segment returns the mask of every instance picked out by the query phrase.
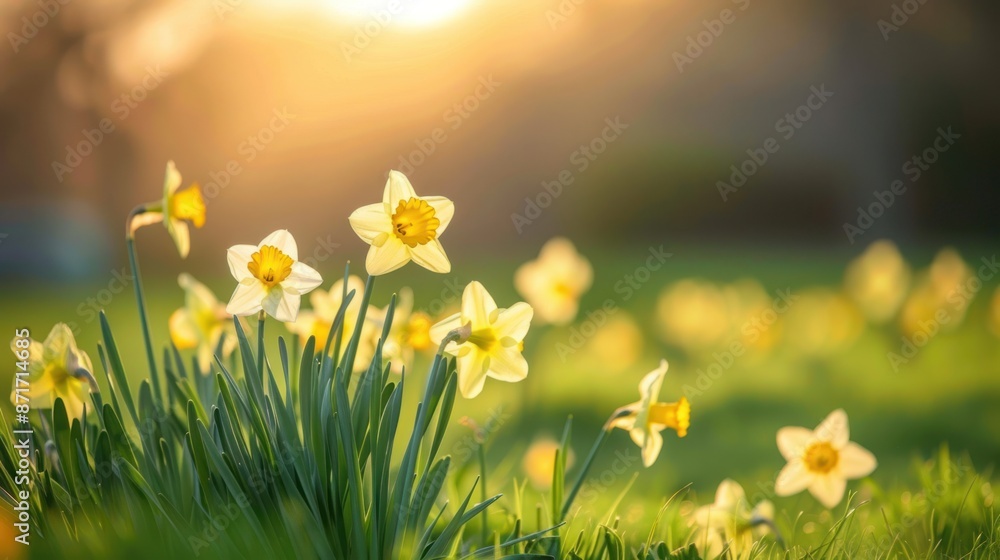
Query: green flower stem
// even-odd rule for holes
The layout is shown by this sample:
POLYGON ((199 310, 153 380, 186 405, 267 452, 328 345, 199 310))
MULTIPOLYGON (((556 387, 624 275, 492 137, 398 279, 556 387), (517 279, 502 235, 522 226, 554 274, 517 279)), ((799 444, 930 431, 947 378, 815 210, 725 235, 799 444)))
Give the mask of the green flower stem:
POLYGON ((611 416, 602 428, 583 465, 575 483, 565 500, 561 513, 560 519, 553 521, 556 523, 561 522, 566 517, 573 502, 577 494, 581 488, 591 467, 593 462, 612 427, 612 422, 616 419, 631 414, 630 410, 623 408, 616 411, 611 416))
MULTIPOLYGON (((487 472, 485 448, 485 442, 479 442, 478 451, 481 474, 481 482, 480 486, 481 494, 481 501, 485 503, 488 498, 487 489, 487 472)), ((481 514, 482 520, 482 526, 481 531, 483 544, 486 546, 488 537, 488 508, 485 508, 481 514)))
POLYGON ((258 327, 257 332, 258 336, 257 369, 258 374, 263 380, 264 374, 264 326, 266 314, 262 309, 258 314, 258 327))
POLYGON ((133 276, 133 283, 147 356, 154 394, 158 401, 161 397, 161 393, 154 353, 152 345, 139 267, 135 251, 135 243, 132 228, 132 220, 139 215, 149 211, 143 204, 130 211, 126 225, 126 242, 129 261, 133 276))

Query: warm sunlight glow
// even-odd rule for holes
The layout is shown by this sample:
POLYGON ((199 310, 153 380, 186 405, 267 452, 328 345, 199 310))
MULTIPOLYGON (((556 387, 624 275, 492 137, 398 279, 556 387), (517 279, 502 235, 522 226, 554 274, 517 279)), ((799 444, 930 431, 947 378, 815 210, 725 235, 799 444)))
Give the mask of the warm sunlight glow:
POLYGON ((437 24, 451 19, 466 9, 474 0, 326 0, 337 12, 361 21, 369 19, 379 20, 389 13, 389 22, 398 24, 420 26, 437 24))

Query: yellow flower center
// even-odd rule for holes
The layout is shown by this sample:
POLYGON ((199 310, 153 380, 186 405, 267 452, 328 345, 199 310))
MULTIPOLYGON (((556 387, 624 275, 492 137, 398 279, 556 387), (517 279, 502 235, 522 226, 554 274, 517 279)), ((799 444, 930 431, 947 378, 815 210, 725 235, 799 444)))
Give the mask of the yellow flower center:
POLYGON ((175 192, 170 199, 170 203, 169 214, 171 218, 190 221, 194 226, 199 228, 203 226, 205 221, 206 208, 199 185, 196 183, 185 189, 175 192))
POLYGON ((553 286, 553 290, 557 296, 567 298, 571 298, 575 296, 574 290, 568 283, 564 282, 558 282, 553 286))
POLYGON ((839 461, 839 453, 827 442, 815 442, 806 449, 803 457, 803 461, 809 471, 816 473, 824 474, 829 472, 836 467, 839 461))
POLYGON ((291 274, 293 259, 274 246, 267 245, 262 247, 252 255, 252 260, 248 265, 248 270, 268 288, 272 288, 284 280, 291 274))
POLYGON ((679 437, 685 437, 690 424, 690 405, 686 397, 682 397, 677 403, 654 403, 650 408, 648 416, 648 423, 662 425, 676 430, 679 437))
POLYGON ((496 336, 494 329, 488 327, 480 330, 473 331, 468 338, 468 342, 478 347, 485 352, 490 352, 499 344, 499 340, 496 336))
POLYGON ((437 229, 440 225, 440 220, 435 217, 435 210, 424 200, 417 198, 411 198, 400 202, 392 218, 393 231, 402 242, 411 248, 428 243, 435 238, 437 229))
POLYGON ((433 324, 431 319, 426 313, 416 312, 411 315, 405 331, 405 335, 406 344, 415 350, 420 351, 428 349, 432 347, 433 343, 430 337, 430 329, 433 324))

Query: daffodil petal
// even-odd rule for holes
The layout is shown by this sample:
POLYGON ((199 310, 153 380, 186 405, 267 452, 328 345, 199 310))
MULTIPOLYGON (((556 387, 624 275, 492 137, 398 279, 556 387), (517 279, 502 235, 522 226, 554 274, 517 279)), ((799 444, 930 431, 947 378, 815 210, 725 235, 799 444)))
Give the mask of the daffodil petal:
POLYGON ((188 256, 190 249, 190 233, 187 225, 183 220, 168 219, 166 223, 168 232, 173 239, 178 249, 179 254, 183 259, 188 256))
POLYGON ((286 290, 276 287, 268 291, 267 295, 261 303, 261 306, 267 314, 282 322, 293 322, 297 317, 301 301, 301 296, 295 292, 290 290, 286 290))
POLYGON ((248 270, 248 265, 252 260, 252 255, 259 249, 255 246, 251 245, 236 245, 229 248, 227 252, 227 259, 231 273, 239 283, 246 279, 254 278, 252 273, 248 270))
POLYGON ((663 442, 661 434, 655 430, 647 434, 646 439, 641 451, 644 466, 649 467, 655 462, 662 448, 663 442))
POLYGON ((59 323, 54 325, 43 344, 42 360, 46 363, 54 363, 65 364, 65 357, 68 352, 76 350, 74 338, 72 332, 65 323, 59 323))
POLYGON ((778 448, 783 457, 787 460, 791 460, 798 457, 801 457, 805 450, 815 439, 814 432, 802 427, 785 427, 778 430, 776 438, 778 448))
POLYGON ((476 397, 483 389, 487 375, 486 369, 488 356, 482 352, 474 350, 463 355, 458 355, 458 366, 459 388, 464 398, 470 399, 476 397))
POLYGON ((164 200, 165 204, 170 195, 174 193, 182 184, 182 177, 176 167, 174 162, 172 160, 167 162, 164 180, 164 200))
POLYGON ((227 313, 238 316, 244 316, 254 314, 261 310, 263 300, 268 294, 267 289, 260 283, 255 281, 249 282, 239 284, 233 294, 226 308, 227 313))
POLYGON ((263 239, 258 247, 271 246, 275 247, 283 253, 296 261, 298 260, 297 244, 292 235, 286 229, 281 229, 273 232, 263 239))
POLYGON ((833 508, 841 501, 846 490, 846 481, 843 477, 829 476, 818 476, 809 487, 810 493, 827 508, 833 508))
POLYGON ((319 273, 311 267, 301 262, 297 261, 292 264, 290 275, 280 284, 286 291, 290 290, 299 295, 307 293, 313 290, 322 283, 322 279, 319 273))
POLYGON ((383 199, 383 203, 387 204, 390 212, 394 212, 400 201, 417 197, 415 192, 407 177, 399 171, 391 170, 385 188, 383 199))
POLYGON ((451 271, 451 264, 440 242, 435 238, 424 244, 411 248, 409 252, 412 260, 422 267, 437 273, 447 273, 451 271))
POLYGON ((527 362, 520 352, 514 347, 508 348, 500 347, 491 352, 491 358, 489 366, 489 376, 501 381, 512 382, 518 382, 526 378, 528 374, 528 366, 527 362))
POLYGON ((815 432, 817 439, 830 442, 834 447, 839 449, 847 444, 849 440, 849 432, 848 419, 847 415, 843 409, 839 409, 830 413, 816 429, 815 432))
POLYGON ((450 199, 442 196, 430 196, 421 198, 434 209, 435 213, 434 217, 438 219, 440 223, 435 231, 438 238, 446 230, 453 218, 455 209, 454 204, 450 199))
POLYGON ((855 443, 850 442, 839 451, 839 458, 838 467, 842 475, 848 479, 852 479, 861 478, 867 476, 873 472, 877 466, 877 461, 873 454, 866 449, 855 443))
POLYGON ((526 335, 533 317, 534 312, 532 307, 525 302, 519 302, 500 312, 493 326, 497 333, 498 338, 509 337, 519 342, 523 340, 526 335))
POLYGON ((207 312, 214 311, 218 306, 218 300, 215 295, 208 287, 194 279, 190 274, 183 273, 178 276, 178 283, 181 288, 185 290, 186 300, 186 305, 196 312, 202 311, 207 312))
POLYGON ((810 486, 815 476, 809 472, 800 460, 793 460, 788 463, 780 472, 775 482, 775 493, 779 496, 790 496, 798 493, 810 486))
POLYGON ((366 269, 370 275, 374 276, 383 275, 398 269, 410 261, 410 253, 408 247, 401 242, 396 236, 391 236, 379 247, 372 245, 369 250, 366 260, 366 269))
POLYGON ((643 401, 648 402, 655 401, 660 391, 663 379, 668 370, 668 364, 666 360, 661 360, 659 367, 644 376, 640 383, 640 394, 644 397, 643 401))
POLYGON ((745 504, 746 497, 743 487, 738 483, 730 479, 725 479, 720 484, 716 491, 715 502, 716 506, 725 510, 737 509, 741 504, 745 504))
POLYGON ((162 222, 164 219, 164 213, 157 211, 146 211, 132 218, 129 227, 132 234, 137 230, 142 227, 162 222))
POLYGON ((349 222, 352 228, 359 237, 367 243, 372 244, 380 235, 392 233, 392 223, 391 216, 387 214, 384 204, 379 203, 364 206, 354 211, 349 217, 349 222))
POLYGON ((200 339, 199 333, 195 323, 192 318, 190 313, 185 307, 174 311, 171 315, 168 322, 171 341, 178 350, 185 350, 197 347, 199 343, 200 339))
POLYGON ((461 313, 463 320, 471 322, 473 330, 484 327, 490 326, 490 321, 491 315, 497 308, 495 301, 482 284, 477 281, 472 281, 466 287, 463 292, 461 313))
POLYGON ((461 318, 460 314, 457 313, 442 320, 434 325, 430 329, 430 338, 435 344, 439 345, 444 338, 452 331, 461 327, 462 327, 461 318))

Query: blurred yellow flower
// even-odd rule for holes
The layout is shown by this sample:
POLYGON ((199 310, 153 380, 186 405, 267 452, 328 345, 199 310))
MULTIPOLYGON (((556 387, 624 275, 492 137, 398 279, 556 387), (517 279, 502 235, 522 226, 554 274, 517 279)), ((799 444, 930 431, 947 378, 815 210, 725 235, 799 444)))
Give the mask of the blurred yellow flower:
POLYGON ((550 240, 543 246, 537 259, 521 265, 515 275, 515 285, 518 292, 535 309, 537 318, 544 322, 560 325, 568 324, 576 317, 580 298, 591 286, 593 273, 590 263, 577 252, 573 244, 567 239, 559 237, 550 240))
POLYGON ((19 384, 16 376, 12 387, 11 400, 15 405, 28 403, 32 409, 52 408, 57 397, 63 400, 69 418, 81 418, 90 392, 100 391, 92 374, 93 368, 89 355, 78 349, 72 332, 66 324, 58 323, 53 327, 43 343, 31 339, 26 349, 18 345, 29 339, 15 338, 11 343, 11 348, 18 361, 28 361, 26 384, 19 384))
POLYGON ((532 307, 521 301, 508 308, 498 308, 493 298, 479 282, 473 281, 467 285, 463 293, 461 311, 441 321, 431 328, 431 339, 438 344, 452 331, 467 325, 471 327, 471 333, 465 341, 453 342, 444 350, 457 356, 458 364, 459 388, 464 398, 473 398, 480 393, 487 377, 509 382, 519 382, 527 376, 528 365, 522 354, 523 340, 529 328, 533 313, 532 307))
POLYGON ((226 308, 227 313, 240 316, 251 315, 262 310, 276 319, 285 322, 295 321, 299 310, 302 295, 311 291, 321 284, 322 279, 317 271, 298 260, 297 246, 294 239, 287 230, 277 230, 269 235, 257 245, 237 245, 229 248, 227 257, 231 273, 239 283, 226 308))
POLYGON ((163 222, 174 241, 182 258, 189 254, 190 244, 189 222, 199 229, 205 224, 206 208, 199 184, 195 183, 181 190, 182 178, 173 161, 169 161, 166 168, 162 201, 144 206, 145 211, 135 216, 130 222, 130 233, 143 226, 163 222))
POLYGON ((730 558, 734 560, 745 560, 749 558, 755 541, 769 531, 769 524, 773 524, 774 508, 770 501, 764 500, 751 509, 742 486, 730 479, 726 479, 718 487, 713 504, 700 507, 694 513, 691 523, 695 528, 692 540, 704 558, 717 558, 728 548, 730 558))
MULTIPOLYGON (((413 311, 414 299, 412 289, 405 287, 399 291, 391 325, 387 338, 383 343, 383 360, 391 362, 391 372, 398 374, 402 374, 404 366, 412 366, 415 351, 424 351, 433 348, 433 343, 430 338, 430 329, 433 323, 426 313, 413 311)), ((369 315, 375 327, 375 336, 381 336, 388 308, 370 310, 369 315)))
MULTIPOLYGON (((320 352, 324 348, 331 329, 344 300, 344 281, 342 277, 334 283, 329 290, 316 290, 310 296, 311 310, 302 310, 294 321, 286 323, 286 328, 291 332, 299 335, 303 345, 311 335, 316 337, 316 347, 320 352)), ((378 338, 382 331, 369 316, 363 323, 359 344, 355 354, 354 371, 362 371, 367 369, 375 353, 378 338)), ((350 275, 347 279, 347 293, 356 292, 345 310, 343 321, 343 345, 353 335, 359 319, 364 283, 358 276, 350 275)))
MULTIPOLYGON (((522 463, 523 470, 533 487, 539 490, 545 490, 552 488, 552 478, 554 473, 556 453, 559 448, 559 443, 550 438, 539 438, 532 443, 525 453, 522 463)), ((571 449, 566 458, 566 469, 570 468, 575 458, 571 449)))
POLYGON ((855 443, 849 441, 848 417, 841 408, 833 412, 814 430, 798 427, 784 427, 777 432, 777 445, 782 455, 788 462, 778 475, 775 486, 777 496, 791 496, 806 489, 827 508, 835 507, 842 499, 846 489, 846 481, 867 476, 877 467, 877 461, 869 451, 855 443))
POLYGON ((899 309, 906 295, 911 279, 911 270, 893 242, 886 240, 880 240, 873 243, 858 257, 847 266, 844 282, 845 290, 870 321, 879 324, 890 320, 899 309))
POLYGON ((371 246, 366 259, 366 267, 369 274, 374 276, 389 273, 401 267, 411 260, 423 267, 438 273, 450 272, 451 264, 439 240, 454 216, 454 206, 451 200, 441 196, 419 197, 404 174, 394 170, 389 173, 382 202, 361 207, 350 214, 349 221, 356 234, 371 246))
POLYGON ((668 368, 667 360, 661 360, 659 367, 643 377, 639 385, 641 400, 621 408, 618 412, 628 412, 625 416, 618 416, 610 423, 611 427, 628 430, 633 441, 640 447, 644 465, 648 467, 654 463, 662 447, 663 439, 659 432, 666 428, 674 429, 680 437, 685 437, 690 424, 690 404, 684 396, 677 403, 662 403, 657 401, 661 385, 668 368))
POLYGON ((656 312, 663 339, 667 342, 690 351, 708 348, 720 342, 731 327, 729 319, 730 313, 721 291, 711 283, 690 279, 677 282, 660 293, 657 303, 656 312))
POLYGON ((864 329, 864 319, 859 309, 844 295, 825 288, 815 288, 800 292, 798 301, 790 307, 785 317, 785 326, 784 335, 793 346, 806 355, 822 355, 842 349, 854 343, 864 329))
POLYGON ((203 373, 210 371, 213 356, 221 338, 225 336, 222 347, 222 358, 226 357, 238 346, 231 315, 226 312, 226 306, 219 302, 211 290, 188 274, 184 273, 178 277, 178 283, 185 293, 185 306, 175 310, 169 320, 169 329, 172 342, 178 350, 197 348, 198 365, 203 373))
POLYGON ((913 290, 903 305, 899 320, 900 329, 909 337, 921 331, 927 334, 930 325, 934 325, 944 331, 954 329, 962 323, 973 295, 964 288, 973 276, 972 270, 954 249, 946 248, 938 252, 928 269, 920 275, 913 290))
POLYGON ((787 301, 780 308, 776 308, 774 301, 760 283, 752 279, 741 279, 722 287, 722 293, 729 311, 733 340, 738 341, 749 349, 762 352, 772 349, 781 338, 782 328, 782 315, 777 312, 791 306, 787 301))
POLYGON ((633 318, 625 310, 620 310, 610 317, 604 325, 598 329, 589 343, 585 345, 581 358, 596 365, 600 369, 609 373, 619 373, 631 369, 642 355, 644 340, 642 330, 633 318))

